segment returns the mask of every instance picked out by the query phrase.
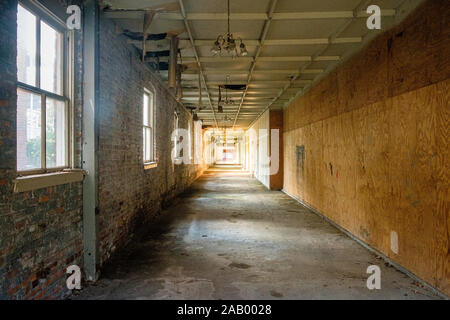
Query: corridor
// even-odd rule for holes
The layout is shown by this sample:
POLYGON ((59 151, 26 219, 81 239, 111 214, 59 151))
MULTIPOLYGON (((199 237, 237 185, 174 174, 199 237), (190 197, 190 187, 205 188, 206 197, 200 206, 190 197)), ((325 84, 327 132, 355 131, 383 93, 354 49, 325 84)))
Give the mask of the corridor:
POLYGON ((106 265, 98 282, 84 289, 71 299, 278 299, 439 299, 432 292, 391 266, 345 235, 318 216, 280 191, 270 191, 247 173, 239 170, 238 166, 222 165, 211 168, 168 208, 160 214, 159 220, 152 224, 153 228, 144 231, 142 236, 123 250, 106 265), (381 269, 381 290, 369 290, 366 286, 367 277, 366 270, 369 265, 378 265, 381 269))

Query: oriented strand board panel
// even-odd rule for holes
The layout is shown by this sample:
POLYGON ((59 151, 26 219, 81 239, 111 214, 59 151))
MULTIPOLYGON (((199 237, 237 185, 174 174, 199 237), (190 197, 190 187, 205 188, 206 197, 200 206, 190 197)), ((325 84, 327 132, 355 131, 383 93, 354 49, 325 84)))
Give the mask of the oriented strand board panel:
POLYGON ((434 174, 437 183, 436 190, 436 208, 434 222, 435 226, 436 256, 437 287, 442 288, 443 291, 448 293, 450 290, 450 229, 450 190, 449 186, 450 174, 449 147, 450 135, 450 105, 449 107, 450 96, 449 81, 437 83, 436 90, 436 135, 435 139, 437 153, 435 157, 436 167, 434 174))
POLYGON ((450 258, 449 175, 450 169, 448 153, 450 106, 450 66, 443 52, 450 52, 448 19, 450 8, 448 1, 435 0, 426 2, 400 25, 376 38, 362 51, 347 61, 303 96, 295 100, 284 112, 284 190, 294 195, 436 288, 450 296, 450 258), (392 245, 391 234, 397 235, 398 241, 392 245))

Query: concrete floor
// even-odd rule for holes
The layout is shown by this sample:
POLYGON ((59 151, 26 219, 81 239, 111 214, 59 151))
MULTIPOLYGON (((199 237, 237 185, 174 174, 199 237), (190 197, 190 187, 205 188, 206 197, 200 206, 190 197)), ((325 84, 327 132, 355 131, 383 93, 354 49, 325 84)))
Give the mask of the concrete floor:
POLYGON ((310 299, 439 299, 433 293, 383 261, 300 204, 281 192, 270 191, 246 173, 236 170, 222 171, 221 167, 208 171, 164 213, 155 226, 147 230, 145 238, 131 244, 104 269, 100 280, 94 285, 84 289, 73 299, 310 299), (381 269, 381 290, 368 290, 366 286, 367 277, 366 270, 369 265, 378 265, 381 269))

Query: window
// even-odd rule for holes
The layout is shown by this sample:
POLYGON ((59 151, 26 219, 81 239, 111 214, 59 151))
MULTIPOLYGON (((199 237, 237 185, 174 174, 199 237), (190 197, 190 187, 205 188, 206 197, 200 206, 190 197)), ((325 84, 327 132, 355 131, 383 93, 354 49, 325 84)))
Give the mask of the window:
POLYGON ((39 7, 27 8, 19 3, 17 18, 17 76, 18 80, 17 97, 17 171, 22 172, 44 172, 61 169, 69 166, 69 143, 68 134, 69 114, 68 110, 69 104, 68 93, 65 89, 65 77, 68 72, 66 54, 67 50, 66 33, 63 22, 57 21, 43 8, 39 7))
POLYGON ((193 148, 192 144, 191 129, 192 131, 191 123, 192 122, 188 121, 188 149, 189 147, 188 151, 189 161, 192 161, 192 148, 193 148))
POLYGON ((195 121, 194 124, 194 154, 195 164, 197 164, 201 163, 202 151, 203 146, 202 143, 202 125, 201 121, 195 121))
POLYGON ((154 131, 155 126, 154 111, 154 94, 146 89, 145 88, 143 98, 143 155, 144 163, 155 162, 154 131))
POLYGON ((178 120, 178 115, 175 111, 174 113, 174 158, 175 160, 179 158, 178 151, 178 120))

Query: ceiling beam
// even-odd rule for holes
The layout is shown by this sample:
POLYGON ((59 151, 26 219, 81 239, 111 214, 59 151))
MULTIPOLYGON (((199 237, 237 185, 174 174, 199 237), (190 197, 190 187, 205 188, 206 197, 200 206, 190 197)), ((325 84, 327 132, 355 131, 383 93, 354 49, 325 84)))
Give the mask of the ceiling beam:
MULTIPOLYGON (((312 38, 308 39, 267 39, 264 44, 267 46, 275 46, 298 45, 325 45, 330 44, 330 40, 327 38, 312 38)), ((352 43, 358 43, 362 42, 362 37, 343 37, 331 40, 333 44, 352 43)), ((210 39, 208 40, 194 40, 195 46, 200 47, 211 47, 216 39, 210 39)), ((184 39, 180 39, 180 48, 184 49, 192 48, 192 43, 188 40, 184 39)), ((255 46, 260 46, 260 40, 249 40, 243 39, 243 41, 246 45, 250 47, 255 46)), ((142 41, 138 40, 133 40, 131 39, 127 42, 137 45, 141 45, 142 41)), ((151 43, 162 40, 147 40, 147 46, 151 48, 151 43)))
MULTIPOLYGON (((343 33, 354 20, 359 17, 359 15, 363 8, 369 5, 371 0, 361 0, 357 6, 352 12, 352 18, 347 20, 343 23, 332 33, 328 39, 328 45, 322 48, 314 54, 312 61, 313 60, 320 56, 329 48, 330 44, 336 43, 340 43, 338 39, 339 35, 343 33)), ((280 99, 289 88, 295 83, 302 72, 311 65, 312 62, 309 62, 301 67, 296 75, 292 79, 289 84, 285 86, 277 98, 270 104, 267 107, 250 125, 250 126, 267 110, 276 102, 277 103, 282 99, 280 99)), ((294 98, 291 98, 284 102, 283 105, 290 102, 294 98)), ((395 15, 395 10, 392 10, 391 14, 395 15)), ((300 90, 305 91, 305 87, 300 90)))
MULTIPOLYGON (((265 40, 264 44, 268 46, 295 45, 323 45, 330 44, 330 38, 310 38, 308 39, 269 39, 265 40)), ((358 43, 362 42, 362 37, 344 37, 340 38, 332 39, 332 43, 338 44, 343 43, 358 43)), ((206 40, 195 40, 194 42, 195 46, 202 46, 211 47, 214 43, 215 39, 210 39, 206 40)), ((248 46, 261 46, 261 40, 255 40, 243 39, 243 42, 248 46)), ((191 44, 185 40, 180 40, 180 47, 186 48, 191 44)))
POLYGON ((142 51, 142 59, 143 63, 145 61, 146 53, 147 53, 146 46, 146 40, 148 36, 150 33, 150 27, 155 15, 155 11, 146 11, 144 15, 143 24, 143 32, 142 51))
POLYGON ((321 45, 333 43, 358 43, 362 42, 362 37, 347 37, 343 38, 339 38, 331 40, 326 38, 322 38, 300 39, 277 39, 267 40, 264 45, 271 45, 275 46, 284 45, 321 45))
MULTIPOLYGON (((266 62, 301 62, 322 61, 339 61, 341 57, 337 56, 322 56, 314 58, 309 56, 291 56, 285 57, 279 56, 281 57, 259 57, 257 61, 266 62)), ((241 57, 237 58, 227 57, 200 57, 200 62, 205 63, 220 63, 241 62, 245 62, 250 63, 254 61, 254 57, 241 57)), ((183 63, 188 63, 195 62, 195 58, 191 57, 183 57, 183 63)))
MULTIPOLYGON (((216 127, 218 128, 218 124, 216 118, 215 113, 209 93, 207 84, 204 76, 202 70, 201 62, 200 62, 198 54, 195 47, 193 49, 201 78, 206 90, 205 90, 207 95, 209 99, 209 104, 212 111, 216 127)), ((186 14, 183 2, 183 0, 179 0, 180 9, 184 24, 190 39, 192 46, 194 46, 194 38, 193 38, 189 23, 186 17, 186 14)))
MULTIPOLYGON (((229 75, 247 75, 249 70, 240 70, 220 69, 206 69, 202 71, 206 74, 212 74, 229 75)), ((261 69, 259 70, 254 70, 254 73, 261 74, 294 74, 298 72, 298 69, 261 69)), ((307 69, 302 73, 307 74, 314 74, 321 73, 325 70, 321 69, 307 69)), ((198 74, 197 70, 187 70, 182 74, 198 74)), ((262 60, 257 60, 260 61, 262 60)))
MULTIPOLYGON (((358 12, 348 11, 309 12, 297 12, 275 13, 270 14, 262 13, 230 13, 230 20, 269 20, 269 18, 275 20, 299 20, 322 19, 340 19, 363 18, 369 15, 363 10, 358 12)), ((187 20, 227 20, 227 13, 188 13, 186 17, 187 20)), ((160 13, 158 16, 159 19, 170 20, 183 20, 183 17, 178 13, 160 13)), ((382 16, 394 16, 396 12, 395 9, 385 9, 380 11, 382 16)), ((119 14, 113 17, 116 18, 121 18, 119 14)))

